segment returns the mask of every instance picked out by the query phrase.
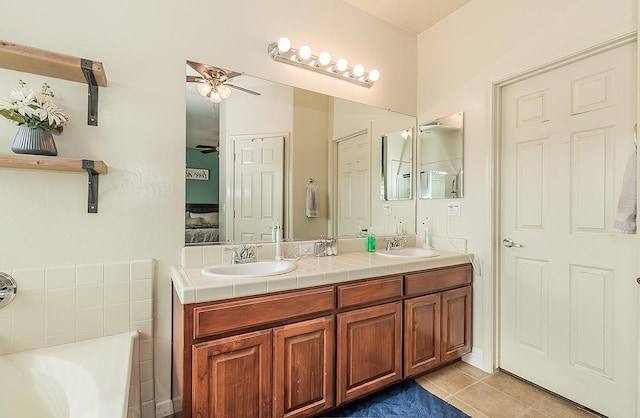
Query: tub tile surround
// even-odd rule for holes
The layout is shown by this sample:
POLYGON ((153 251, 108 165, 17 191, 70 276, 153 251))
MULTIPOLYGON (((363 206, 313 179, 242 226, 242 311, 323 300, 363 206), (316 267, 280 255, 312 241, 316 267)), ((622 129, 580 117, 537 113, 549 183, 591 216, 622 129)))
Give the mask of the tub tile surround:
MULTIPOLYGON (((155 278, 155 259, 141 259, 98 263, 19 268, 4 268, 0 270, 12 276, 18 284, 18 291, 11 304, 0 310, 0 355, 97 338, 137 330, 140 336, 138 353, 140 384, 139 391, 143 418, 155 417, 153 357, 153 286, 155 278)), ((133 416, 133 397, 130 395, 129 416, 133 416)))
MULTIPOLYGON (((339 256, 316 257, 312 255, 304 256, 295 261, 297 269, 289 273, 267 277, 232 279, 219 279, 203 276, 200 271, 203 266, 215 264, 225 264, 230 262, 231 253, 228 249, 237 245, 223 245, 189 246, 182 248, 182 266, 172 266, 171 277, 179 298, 183 304, 225 299, 322 285, 373 277, 472 262, 473 255, 457 251, 461 249, 466 250, 466 239, 446 239, 438 242, 439 256, 425 259, 409 259, 382 257, 365 251, 365 238, 345 238, 338 241, 339 256)), ((315 242, 313 241, 282 242, 282 252, 286 259, 296 259, 300 245, 315 242)), ((269 260, 274 258, 275 244, 261 242, 257 260, 269 260)), ((422 244, 420 238, 413 235, 406 235, 408 242, 405 246, 410 247, 422 244)), ((378 236, 377 247, 384 248, 384 237, 378 236)))

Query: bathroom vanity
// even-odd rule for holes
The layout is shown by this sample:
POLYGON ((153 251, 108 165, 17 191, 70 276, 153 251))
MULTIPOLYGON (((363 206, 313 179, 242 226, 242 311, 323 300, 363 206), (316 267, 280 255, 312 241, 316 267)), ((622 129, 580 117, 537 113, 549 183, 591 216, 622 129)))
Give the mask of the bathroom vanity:
POLYGON ((241 296, 234 293, 239 279, 208 279, 198 276, 199 268, 173 267, 174 297, 173 311, 174 383, 182 396, 183 417, 277 417, 314 416, 402 380, 422 374, 459 358, 471 350, 471 292, 472 268, 468 254, 444 253, 435 258, 403 260, 388 258, 365 253, 347 253, 338 257, 308 258, 297 261, 298 269, 284 275, 255 279, 251 288, 256 294, 241 296), (230 285, 232 297, 224 297, 230 285))

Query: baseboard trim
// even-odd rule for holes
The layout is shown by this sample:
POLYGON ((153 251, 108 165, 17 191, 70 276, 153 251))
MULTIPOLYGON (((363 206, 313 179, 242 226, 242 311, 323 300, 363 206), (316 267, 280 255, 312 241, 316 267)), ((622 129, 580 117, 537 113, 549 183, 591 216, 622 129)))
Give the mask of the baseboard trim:
POLYGON ((482 351, 478 349, 472 348, 471 353, 467 354, 462 357, 462 361, 463 361, 486 372, 491 373, 491 371, 484 370, 483 365, 483 355, 482 351))
POLYGON ((160 418, 169 417, 173 416, 174 412, 174 401, 170 400, 164 400, 166 401, 158 402, 156 404, 156 418, 160 418))

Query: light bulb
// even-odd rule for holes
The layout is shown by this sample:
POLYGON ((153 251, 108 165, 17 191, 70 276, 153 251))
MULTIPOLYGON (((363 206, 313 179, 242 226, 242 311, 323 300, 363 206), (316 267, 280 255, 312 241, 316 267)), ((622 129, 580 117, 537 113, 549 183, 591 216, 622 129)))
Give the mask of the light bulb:
POLYGON ((369 80, 374 82, 380 79, 380 73, 378 70, 374 69, 370 71, 368 78, 369 80))
POLYGON ((222 99, 224 99, 228 98, 231 94, 231 89, 230 87, 226 85, 222 85, 219 89, 219 92, 222 99))
POLYGON ((329 64, 331 61, 331 57, 329 53, 325 51, 325 52, 320 53, 318 60, 320 64, 325 66, 329 64))
POLYGON ((361 77, 364 73, 364 68, 362 65, 358 64, 354 66, 353 71, 353 75, 355 75, 357 77, 361 77))
POLYGON ((300 49, 298 54, 301 59, 306 60, 310 58, 312 54, 311 48, 309 46, 305 45, 303 45, 300 49))
POLYGON ((341 72, 346 70, 348 67, 348 62, 346 59, 342 58, 340 58, 336 63, 336 69, 341 72))
POLYGON ((291 44, 287 37, 283 37, 279 39, 277 44, 278 48, 281 53, 285 53, 289 51, 291 47, 291 44))
POLYGON ((219 92, 217 91, 213 91, 210 96, 210 101, 214 103, 220 103, 222 100, 222 98, 219 92))
POLYGON ((207 82, 205 81, 204 83, 200 83, 197 85, 197 89, 200 95, 201 94, 203 96, 207 96, 211 90, 211 85, 207 82))

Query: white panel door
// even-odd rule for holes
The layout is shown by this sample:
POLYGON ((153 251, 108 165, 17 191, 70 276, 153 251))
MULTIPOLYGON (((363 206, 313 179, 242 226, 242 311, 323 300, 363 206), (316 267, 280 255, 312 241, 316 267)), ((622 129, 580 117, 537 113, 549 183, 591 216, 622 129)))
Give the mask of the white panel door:
POLYGON ((635 417, 637 386, 637 305, 635 276, 637 248, 636 236, 614 233, 613 226, 626 162, 633 149, 633 129, 636 111, 636 43, 590 57, 503 88, 502 109, 501 239, 512 239, 513 246, 501 246, 500 321, 500 367, 610 417, 635 417))
POLYGON ((338 142, 337 160, 338 170, 338 191, 337 195, 338 215, 338 236, 353 235, 357 233, 359 227, 368 229, 370 225, 370 161, 370 143, 368 130, 361 134, 338 142))
POLYGON ((234 140, 234 225, 233 240, 238 241, 271 241, 273 221, 283 222, 284 158, 284 137, 279 136, 254 139, 234 140))

